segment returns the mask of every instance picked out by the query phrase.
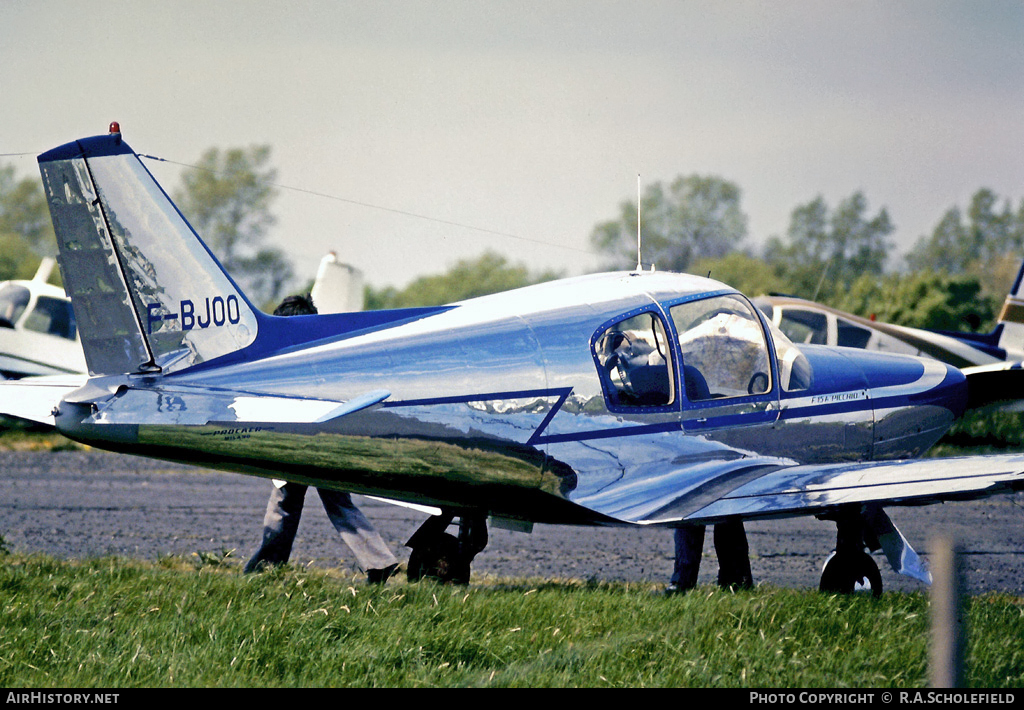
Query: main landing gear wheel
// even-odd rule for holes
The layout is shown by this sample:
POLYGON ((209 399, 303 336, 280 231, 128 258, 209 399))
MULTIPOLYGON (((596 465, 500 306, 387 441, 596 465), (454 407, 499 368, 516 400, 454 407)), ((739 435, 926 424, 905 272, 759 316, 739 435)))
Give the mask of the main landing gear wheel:
POLYGON ((882 582, 879 568, 870 555, 863 551, 834 552, 825 562, 819 586, 820 591, 828 593, 850 594, 859 591, 870 591, 876 599, 882 595, 882 582))
POLYGON ((413 548, 408 564, 407 577, 409 581, 418 581, 424 578, 431 578, 443 583, 468 584, 470 579, 470 561, 460 552, 458 538, 444 531, 429 541, 421 544, 413 548))
POLYGON ((820 591, 828 593, 850 594, 859 591, 870 591, 876 599, 882 595, 882 582, 879 567, 865 549, 878 549, 880 545, 865 524, 863 513, 860 506, 850 506, 836 511, 828 518, 835 520, 837 527, 837 540, 835 550, 824 564, 819 587, 820 591))
POLYGON ((472 559, 488 544, 485 516, 477 514, 460 514, 458 538, 445 531, 456 515, 449 512, 427 519, 405 545, 412 548, 407 571, 407 579, 412 582, 425 578, 431 578, 443 583, 468 584, 470 580, 472 559))

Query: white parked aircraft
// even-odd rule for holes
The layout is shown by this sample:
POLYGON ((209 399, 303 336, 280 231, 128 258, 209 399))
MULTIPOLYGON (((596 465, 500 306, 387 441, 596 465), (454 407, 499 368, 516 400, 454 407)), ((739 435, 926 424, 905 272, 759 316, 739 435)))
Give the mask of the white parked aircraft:
POLYGON ((13 280, 0 283, 0 374, 5 379, 18 379, 31 376, 86 373, 86 362, 78 334, 72 305, 62 289, 47 282, 55 262, 47 257, 42 262, 32 280, 13 280))

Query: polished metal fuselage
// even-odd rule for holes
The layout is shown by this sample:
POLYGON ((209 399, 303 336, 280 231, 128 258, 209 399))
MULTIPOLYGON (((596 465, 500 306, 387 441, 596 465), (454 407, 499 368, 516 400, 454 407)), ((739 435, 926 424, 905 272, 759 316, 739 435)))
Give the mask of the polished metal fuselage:
POLYGON ((762 319, 770 357, 770 388, 766 392, 722 400, 689 401, 680 375, 683 356, 667 310, 672 304, 735 291, 708 279, 669 273, 623 273, 580 277, 468 301, 419 320, 326 339, 250 361, 240 360, 219 367, 216 360, 168 375, 131 375, 100 382, 99 393, 68 399, 55 421, 70 437, 115 449, 415 502, 542 522, 649 523, 710 522, 693 515, 726 492, 782 466, 917 456, 938 439, 958 416, 964 380, 955 369, 918 359, 831 348, 801 347, 814 373, 812 386, 792 393, 783 390, 773 338, 778 337, 762 319), (668 405, 626 408, 612 403, 595 359, 594 338, 608 324, 638 312, 656 313, 670 326, 672 399, 668 405), (376 390, 387 393, 380 403, 321 423, 288 419, 287 408, 310 399, 349 402, 376 390), (280 416, 259 418, 238 404, 238 391, 275 399, 280 416))

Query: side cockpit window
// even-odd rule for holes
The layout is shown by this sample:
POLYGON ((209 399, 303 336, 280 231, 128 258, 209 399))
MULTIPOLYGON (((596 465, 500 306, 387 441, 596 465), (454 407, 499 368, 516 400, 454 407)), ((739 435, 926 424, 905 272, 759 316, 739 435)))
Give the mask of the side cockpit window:
POLYGON ((673 376, 671 366, 671 357, 664 324, 660 316, 652 312, 645 312, 620 321, 607 328, 594 339, 594 354, 609 401, 614 406, 633 407, 670 405, 674 400, 673 376))
POLYGON ((70 301, 44 296, 39 296, 33 310, 26 319, 24 327, 29 330, 61 337, 70 340, 76 340, 76 328, 73 310, 70 301))

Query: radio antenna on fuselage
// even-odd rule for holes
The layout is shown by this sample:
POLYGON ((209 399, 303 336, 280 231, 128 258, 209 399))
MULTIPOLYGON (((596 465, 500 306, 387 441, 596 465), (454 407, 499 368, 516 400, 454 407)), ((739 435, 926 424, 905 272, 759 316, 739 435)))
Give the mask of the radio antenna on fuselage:
POLYGON ((636 269, 638 272, 642 271, 641 246, 641 179, 639 171, 637 177, 637 265, 636 269))
MULTIPOLYGON (((642 245, 641 212, 641 177, 638 171, 637 178, 637 260, 636 273, 643 272, 642 257, 642 245)), ((652 262, 650 271, 655 271, 655 264, 652 262)))

